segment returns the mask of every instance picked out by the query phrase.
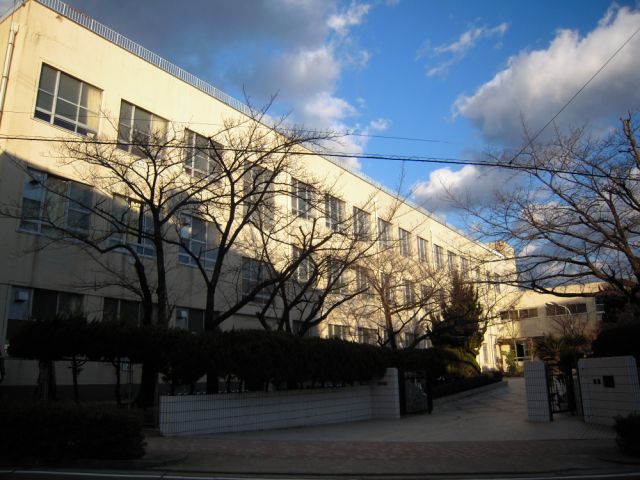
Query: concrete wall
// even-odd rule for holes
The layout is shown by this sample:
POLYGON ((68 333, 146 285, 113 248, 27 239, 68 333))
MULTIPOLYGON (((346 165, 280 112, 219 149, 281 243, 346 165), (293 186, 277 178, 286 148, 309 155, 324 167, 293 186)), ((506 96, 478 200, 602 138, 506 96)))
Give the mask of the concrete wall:
POLYGON ((615 416, 628 414, 635 411, 640 411, 640 390, 637 365, 634 358, 630 356, 622 357, 595 358, 579 360, 578 366, 583 404, 585 422, 608 425, 613 425, 615 416))
POLYGON ((552 417, 549 400, 549 396, 546 371, 546 365, 542 362, 537 361, 533 362, 524 362, 525 383, 527 406, 528 420, 534 422, 548 422, 552 421, 552 417))
POLYGON ((367 386, 271 392, 257 392, 230 394, 206 395, 160 396, 160 430, 163 435, 171 436, 261 430, 334 423, 379 418, 395 419, 400 418, 397 369, 388 369, 384 378, 367 386))

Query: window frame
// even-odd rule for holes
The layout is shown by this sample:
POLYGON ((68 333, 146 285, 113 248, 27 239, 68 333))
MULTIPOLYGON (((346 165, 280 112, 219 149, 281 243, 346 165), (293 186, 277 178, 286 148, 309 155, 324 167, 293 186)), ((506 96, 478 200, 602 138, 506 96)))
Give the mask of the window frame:
POLYGON ((138 255, 152 258, 156 256, 155 245, 150 237, 153 233, 153 221, 147 212, 148 207, 141 202, 126 196, 118 194, 114 194, 112 198, 112 217, 118 220, 118 215, 115 210, 117 207, 117 199, 121 199, 126 206, 122 219, 119 224, 124 225, 123 230, 114 231, 115 225, 112 224, 112 232, 108 240, 113 244, 117 243, 129 245, 135 248, 138 255), (137 211, 132 209, 132 205, 137 205, 137 211), (132 211, 135 215, 131 216, 132 211), (151 227, 147 226, 150 222, 151 227))
POLYGON ((434 264, 435 268, 439 270, 443 268, 444 266, 444 248, 441 246, 434 243, 433 245, 434 247, 434 264))
POLYGON ((147 138, 147 147, 153 146, 152 141, 156 135, 158 140, 164 141, 167 135, 168 121, 164 118, 135 104, 121 98, 120 114, 118 118, 117 141, 117 148, 139 157, 144 157, 145 153, 141 150, 139 146, 144 144, 134 135, 141 135, 147 138), (136 128, 136 123, 140 121, 140 117, 135 116, 137 112, 142 112, 148 116, 148 133, 136 128), (125 119, 123 113, 125 104, 130 108, 130 113, 129 118, 125 119), (156 125, 163 127, 163 133, 153 130, 156 125), (121 127, 127 130, 126 139, 121 127), (128 120, 130 124, 123 123, 123 119, 128 120))
POLYGON ((378 228, 379 244, 382 249, 387 249, 391 247, 393 243, 392 232, 393 228, 391 223, 381 218, 378 218, 377 225, 378 228))
POLYGON ((178 263, 185 265, 196 267, 200 265, 206 269, 213 269, 216 261, 218 248, 216 247, 214 227, 213 224, 193 214, 182 211, 179 215, 179 237, 180 245, 178 251, 178 263), (203 223, 204 241, 193 238, 193 224, 194 220, 203 223), (195 254, 197 245, 201 246, 199 258, 200 262, 187 252, 189 251, 195 254), (185 218, 189 221, 189 236, 182 236, 186 226, 185 218), (184 244, 189 250, 185 250, 184 244), (204 256, 203 253, 202 246, 204 246, 204 256))
POLYGON ((68 231, 80 237, 85 238, 89 235, 92 225, 91 211, 94 194, 93 189, 87 185, 51 174, 45 171, 28 167, 23 187, 18 231, 39 235, 59 236, 64 232, 68 231), (55 205, 61 212, 61 217, 54 221, 45 219, 49 205, 55 205), (69 221, 71 214, 79 214, 84 216, 85 227, 72 226, 69 221), (84 206, 80 201, 73 201, 74 189, 87 195, 84 206), (55 181, 65 188, 57 194, 51 185, 46 185, 50 181, 55 181), (33 196, 28 196, 27 189, 35 190, 37 184, 38 200, 33 196), (29 208, 37 209, 37 216, 26 215, 25 210, 29 208), (25 206, 25 200, 38 204, 31 207, 25 206), (62 225, 56 228, 57 220, 62 220, 62 225), (32 224, 35 228, 27 227, 32 224))
POLYGON ((206 329, 204 328, 205 318, 205 310, 189 307, 175 307, 174 329, 185 330, 189 332, 202 332, 206 329), (201 324, 196 328, 192 328, 192 323, 197 322, 201 324), (178 321, 184 319, 186 320, 186 324, 182 325, 179 325, 178 321), (185 317, 180 316, 181 312, 187 313, 185 317), (197 316, 201 318, 194 318, 197 316))
POLYGON ((326 193, 325 198, 325 226, 335 232, 342 232, 344 229, 344 224, 346 204, 343 200, 326 193))
POLYGON ((398 229, 398 238, 400 255, 404 257, 410 257, 412 253, 411 250, 411 232, 400 227, 398 229))
POLYGON ((308 220, 313 218, 313 201, 315 193, 313 188, 308 184, 292 177, 291 186, 292 193, 291 196, 291 200, 292 214, 297 217, 308 220))
POLYGON ((425 239, 417 235, 417 242, 418 258, 420 262, 429 264, 428 245, 429 242, 425 239))
POLYGON ((212 176, 216 169, 216 165, 219 160, 218 153, 212 145, 212 140, 189 129, 185 129, 185 142, 186 146, 185 150, 184 169, 188 176, 204 178, 212 176), (199 157, 207 163, 207 172, 197 168, 196 158, 199 157), (198 146, 200 141, 207 145, 198 146), (211 155, 212 149, 216 156, 211 155))
POLYGON ((360 241, 366 241, 370 240, 371 236, 371 214, 368 212, 355 206, 353 208, 353 223, 354 227, 353 229, 354 239, 360 241))
POLYGON ((36 96, 36 100, 33 117, 66 130, 82 136, 97 135, 99 130, 100 118, 100 110, 102 106, 103 90, 93 85, 43 62, 41 65, 36 96), (79 83, 78 93, 75 104, 71 100, 60 96, 60 81, 63 76, 79 83), (90 110, 88 105, 83 105, 82 100, 83 94, 86 87, 94 90, 99 94, 98 111, 90 110), (54 88, 53 92, 44 89, 42 85, 43 75, 46 68, 55 73, 54 88), (70 118, 57 112, 59 100, 75 107, 75 119, 70 118), (88 119, 93 114, 96 119, 96 124, 94 129, 87 123, 80 122, 80 113, 84 109, 88 119), (49 111, 39 103, 41 96, 41 92, 45 95, 51 96, 51 106, 49 111))
MULTIPOLYGON (((260 284, 264 282, 268 279, 268 274, 270 266, 265 262, 249 257, 242 257, 241 278, 241 288, 242 296, 246 297, 260 284)), ((269 286, 265 286, 258 291, 249 302, 256 304, 265 304, 271 299, 271 292, 269 286)))

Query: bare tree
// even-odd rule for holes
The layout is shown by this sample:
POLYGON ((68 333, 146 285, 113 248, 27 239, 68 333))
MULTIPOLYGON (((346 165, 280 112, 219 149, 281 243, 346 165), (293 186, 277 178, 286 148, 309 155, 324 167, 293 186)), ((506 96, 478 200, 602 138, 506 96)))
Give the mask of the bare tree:
POLYGON ((568 297, 580 295, 593 296, 598 293, 588 289, 558 290, 558 286, 602 282, 632 306, 635 318, 640 320, 640 194, 639 185, 640 151, 637 143, 638 114, 632 113, 621 119, 621 129, 609 135, 597 137, 589 134, 586 128, 575 129, 567 134, 556 133, 551 140, 541 143, 528 136, 526 149, 516 158, 508 151, 491 157, 494 162, 520 172, 512 178, 517 187, 510 185, 497 191, 492 201, 479 206, 456 200, 470 216, 472 226, 485 238, 506 241, 515 248, 515 255, 511 256, 518 263, 518 275, 504 281, 539 292, 568 297))

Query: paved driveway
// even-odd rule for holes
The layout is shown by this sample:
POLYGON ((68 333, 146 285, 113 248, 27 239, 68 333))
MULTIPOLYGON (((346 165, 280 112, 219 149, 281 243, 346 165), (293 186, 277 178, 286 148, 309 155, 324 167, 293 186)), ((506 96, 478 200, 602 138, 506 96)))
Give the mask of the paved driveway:
POLYGON ((182 459, 160 468, 177 471, 277 474, 286 473, 317 475, 389 475, 410 474, 424 476, 435 474, 508 474, 572 473, 633 472, 640 477, 637 465, 623 465, 627 462, 615 451, 612 432, 609 428, 584 424, 579 418, 559 415, 553 423, 538 424, 527 422, 523 379, 510 379, 506 387, 450 402, 436 408, 432 415, 411 415, 398 420, 353 422, 344 424, 254 432, 187 437, 148 437, 148 459, 168 459, 184 453, 182 459))
POLYGON ((552 440, 577 439, 607 439, 616 437, 609 427, 585 424, 581 419, 567 414, 556 415, 552 423, 533 423, 527 421, 525 390, 523 378, 508 379, 508 386, 457 400, 438 406, 431 415, 424 414, 407 416, 399 420, 371 420, 332 425, 254 432, 214 435, 210 438, 270 440, 277 441, 340 441, 363 442, 431 442, 464 441, 552 440))

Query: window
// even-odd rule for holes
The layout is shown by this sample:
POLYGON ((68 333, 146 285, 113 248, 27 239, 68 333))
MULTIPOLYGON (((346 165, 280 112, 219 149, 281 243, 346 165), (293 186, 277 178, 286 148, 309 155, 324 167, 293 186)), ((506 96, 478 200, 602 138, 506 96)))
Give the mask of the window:
POLYGON ((392 229, 390 223, 382 219, 378 219, 378 232, 380 245, 381 249, 386 249, 391 247, 392 243, 392 229))
POLYGON ((460 259, 461 263, 461 274, 463 278, 467 278, 469 275, 469 261, 466 257, 462 256, 461 257, 460 259))
POLYGON ((214 241, 215 236, 213 224, 191 215, 181 213, 179 234, 181 246, 179 250, 178 259, 181 264, 198 266, 199 262, 204 268, 212 269, 215 263, 217 252, 214 241))
POLYGON ((301 218, 308 219, 312 218, 312 213, 313 191, 310 185, 306 184, 295 179, 292 179, 292 209, 293 215, 301 218))
POLYGON ((343 225, 345 212, 345 202, 337 198, 330 195, 325 195, 325 208, 326 226, 334 231, 340 231, 343 229, 343 225))
POLYGON ((126 244, 135 246, 137 253, 141 255, 151 256, 155 256, 155 248, 152 240, 154 231, 153 226, 153 220, 147 208, 141 203, 129 198, 114 194, 112 212, 114 223, 112 226, 113 230, 110 239, 111 243, 116 244, 126 244))
POLYGON ((98 131, 99 115, 101 103, 101 91, 94 87, 53 68, 43 64, 40 77, 35 112, 35 117, 79 134, 84 135, 91 133, 95 135, 98 131))
POLYGON ((417 241, 418 253, 419 261, 424 263, 428 263, 428 241, 420 237, 417 237, 417 241))
POLYGON ((400 254, 406 257, 410 256, 411 252, 410 245, 410 233, 406 230, 399 228, 399 238, 400 254))
POLYGON ((345 265, 342 261, 334 259, 328 259, 328 282, 332 291, 340 293, 347 293, 348 287, 345 281, 344 276, 345 265))
POLYGON ((405 306, 409 306, 415 303, 415 296, 413 287, 410 281, 406 279, 403 283, 403 288, 404 304, 405 306))
POLYGON ((126 323, 132 325, 139 325, 141 318, 141 304, 137 301, 127 300, 105 297, 103 303, 103 321, 114 321, 126 323))
POLYGON ((516 360, 520 361, 529 360, 531 359, 531 350, 528 341, 524 340, 525 341, 520 341, 515 343, 516 349, 516 360))
POLYGON ((420 299, 423 307, 425 307, 428 302, 432 300, 434 293, 431 288, 427 285, 425 284, 421 284, 420 287, 420 299))
POLYGON ((344 340, 351 340, 351 335, 349 326, 344 325, 334 324, 328 324, 328 334, 330 338, 338 338, 344 340))
POLYGON ((219 160, 218 153, 216 150, 217 147, 209 139, 189 130, 185 130, 185 170, 187 174, 199 177, 205 177, 211 175, 214 171, 216 164, 219 160))
POLYGON ((406 348, 417 346, 418 341, 417 343, 418 336, 416 333, 412 332, 403 332, 403 346, 406 348))
POLYGON ((260 225, 264 224, 269 224, 273 221, 274 205, 274 194, 273 190, 274 184, 274 173, 268 169, 256 166, 252 166, 247 169, 243 178, 243 189, 244 215, 260 225))
POLYGON ((377 344, 377 330, 372 328, 358 327, 357 330, 357 340, 359 343, 373 345, 377 344))
POLYGON ((434 255, 435 269, 439 269, 443 268, 444 264, 444 252, 442 247, 438 245, 434 245, 434 255))
POLYGON ((69 231, 77 235, 86 236, 90 228, 90 209, 92 205, 92 192, 89 187, 75 182, 52 176, 41 171, 29 169, 24 186, 20 225, 20 229, 27 231, 52 235, 59 234, 63 231, 69 231))
POLYGON ((365 241, 370 239, 370 232, 371 228, 370 221, 370 214, 356 207, 353 207, 354 231, 354 239, 359 240, 365 241))
POLYGON ((450 275, 454 275, 456 272, 458 267, 457 262, 457 257, 454 253, 449 251, 447 254, 448 267, 450 275))
MULTIPOLYGON (((294 274, 294 278, 297 282, 301 283, 305 283, 309 281, 314 271, 314 267, 309 253, 306 253, 300 262, 294 274)), ((294 261, 297 261, 303 253, 300 249, 293 247, 293 257, 294 261)))
POLYGON ((538 316, 538 312, 537 308, 529 308, 525 309, 519 309, 518 311, 518 315, 520 319, 531 318, 535 318, 538 316))
POLYGON ((498 274, 494 274, 493 277, 493 281, 494 289, 495 293, 500 293, 501 291, 500 278, 498 274))
POLYGON ((145 156, 145 148, 157 144, 164 142, 167 132, 167 121, 152 113, 138 107, 123 100, 121 103, 121 107, 118 128, 118 148, 129 152, 139 156, 145 156))
POLYGON ((520 309, 516 310, 514 309, 507 311, 500 311, 500 317, 503 321, 524 319, 531 318, 535 318, 538 316, 538 312, 537 308, 529 308, 525 309, 520 309))
POLYGON ((359 292, 366 292, 369 288, 369 273, 367 269, 363 267, 355 267, 354 270, 355 276, 356 290, 359 292))
POLYGON ((204 310, 184 307, 177 307, 176 309, 175 328, 196 332, 204 331, 204 310))
POLYGON ((34 289, 22 287, 12 287, 11 292, 12 296, 9 306, 8 318, 6 334, 6 339, 9 340, 18 332, 27 320, 48 320, 52 319, 57 315, 80 315, 83 311, 83 296, 79 294, 41 289, 34 289))
MULTIPOLYGON (((257 288, 269 278, 269 268, 265 263, 251 258, 243 257, 242 260, 242 292, 245 297, 251 295, 254 291, 257 288)), ((255 303, 266 303, 270 297, 270 287, 262 287, 255 295, 251 301, 255 303)))
POLYGON ((583 314, 587 312, 586 303, 559 304, 555 303, 547 303, 545 307, 546 309, 546 315, 549 316, 570 315, 583 314))

